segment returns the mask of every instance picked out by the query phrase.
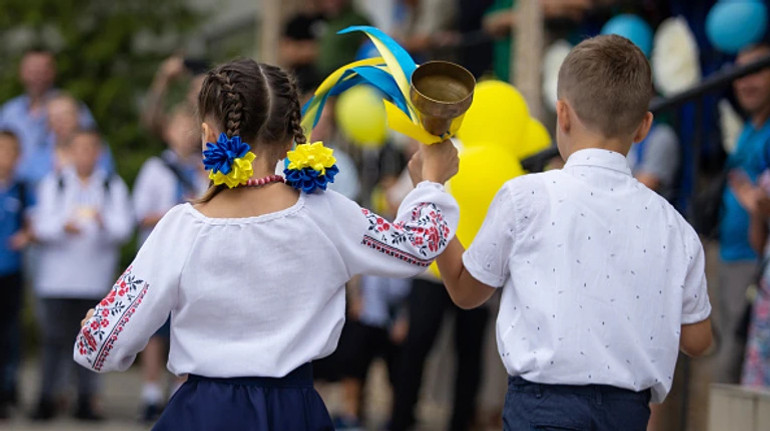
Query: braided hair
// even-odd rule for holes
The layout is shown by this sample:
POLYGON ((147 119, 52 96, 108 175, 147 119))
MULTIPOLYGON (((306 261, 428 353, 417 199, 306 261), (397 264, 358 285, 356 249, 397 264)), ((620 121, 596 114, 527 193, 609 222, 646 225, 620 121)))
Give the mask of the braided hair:
MULTIPOLYGON (((267 145, 274 146, 277 151, 283 148, 288 140, 293 140, 298 144, 306 143, 306 139, 300 124, 301 112, 296 82, 288 73, 276 66, 259 63, 249 59, 240 59, 222 65, 207 73, 199 95, 199 114, 202 121, 211 120, 230 137, 237 135, 254 147, 267 145)), ((224 185, 216 186, 212 184, 197 203, 207 202, 224 189, 224 185)))

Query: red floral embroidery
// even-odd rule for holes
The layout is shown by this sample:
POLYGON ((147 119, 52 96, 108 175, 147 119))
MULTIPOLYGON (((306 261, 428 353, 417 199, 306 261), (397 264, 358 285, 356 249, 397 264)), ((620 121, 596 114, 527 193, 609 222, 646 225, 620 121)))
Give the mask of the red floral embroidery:
POLYGON ((146 294, 149 284, 133 275, 131 266, 126 271, 118 280, 111 291, 98 305, 93 316, 81 330, 77 340, 77 346, 79 354, 85 357, 94 370, 100 371, 105 361, 122 331, 134 313, 146 294))
POLYGON ((449 227, 440 210, 433 203, 422 203, 413 208, 411 220, 407 223, 401 222, 392 224, 366 209, 361 209, 369 222, 369 234, 365 235, 362 243, 379 251, 416 265, 423 266, 428 266, 439 250, 447 244, 450 231, 449 227), (413 254, 408 251, 416 251, 420 256, 413 254), (405 247, 408 243, 412 247, 405 247))

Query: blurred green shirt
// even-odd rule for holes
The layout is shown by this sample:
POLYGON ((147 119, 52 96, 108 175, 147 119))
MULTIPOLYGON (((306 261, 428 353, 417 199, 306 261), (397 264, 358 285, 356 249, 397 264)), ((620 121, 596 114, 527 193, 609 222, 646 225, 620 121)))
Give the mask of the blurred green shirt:
POLYGON ((349 7, 337 16, 328 19, 326 29, 321 37, 319 41, 319 49, 317 63, 317 68, 323 78, 338 68, 354 60, 358 50, 366 37, 363 33, 357 32, 338 36, 337 32, 349 26, 366 25, 370 25, 369 21, 363 16, 355 11, 353 7, 349 7))
MULTIPOLYGON (((495 76, 499 79, 508 82, 510 77, 511 53, 513 39, 511 35, 495 40, 493 44, 493 67, 495 76)), ((517 0, 494 0, 493 4, 486 10, 485 17, 507 9, 509 10, 515 6, 517 0)))

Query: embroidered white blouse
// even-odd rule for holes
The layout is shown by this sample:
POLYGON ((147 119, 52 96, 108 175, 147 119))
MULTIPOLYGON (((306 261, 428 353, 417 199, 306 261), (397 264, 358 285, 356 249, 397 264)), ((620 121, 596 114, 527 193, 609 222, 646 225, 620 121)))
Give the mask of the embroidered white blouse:
POLYGON ((697 234, 668 202, 633 178, 626 159, 621 153, 589 148, 572 154, 563 169, 519 177, 505 184, 492 203, 480 232, 463 256, 464 265, 473 277, 490 286, 503 288, 496 330, 499 353, 509 374, 543 384, 604 384, 637 391, 652 388, 654 402, 661 402, 670 389, 679 348, 680 326, 706 320, 711 310, 706 288, 703 250, 697 234))
POLYGON ((207 218, 187 203, 175 207, 159 222, 131 264, 79 333, 74 348, 74 359, 85 367, 99 371, 126 370, 151 337, 171 313, 171 341, 168 367, 175 375, 189 373, 212 377, 262 376, 281 377, 305 363, 333 353, 344 322, 345 306, 344 284, 356 273, 408 278, 421 272, 445 247, 455 231, 459 215, 457 203, 439 184, 423 182, 404 200, 393 224, 333 191, 301 195, 295 205, 282 211, 256 217, 231 219, 207 218))

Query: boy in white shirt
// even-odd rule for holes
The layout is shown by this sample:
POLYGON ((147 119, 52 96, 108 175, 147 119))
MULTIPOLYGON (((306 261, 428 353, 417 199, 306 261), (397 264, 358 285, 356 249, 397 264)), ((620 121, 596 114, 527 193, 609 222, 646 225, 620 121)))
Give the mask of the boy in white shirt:
POLYGON ((560 153, 567 161, 564 169, 515 178, 504 185, 493 201, 482 227, 467 252, 455 238, 437 262, 452 300, 462 308, 475 308, 489 299, 497 288, 504 287, 497 324, 498 350, 510 377, 503 418, 506 429, 528 429, 532 426, 600 430, 646 430, 650 401, 660 403, 671 387, 678 349, 690 355, 699 355, 711 345, 710 304, 707 296, 702 245, 694 231, 668 202, 633 178, 625 156, 633 142, 642 141, 651 126, 652 114, 647 111, 652 92, 650 67, 642 52, 626 39, 618 36, 602 36, 587 40, 573 49, 560 69, 557 138, 560 153))
MULTIPOLYGON (((72 165, 59 174, 51 173, 41 182, 38 192, 38 206, 34 215, 33 232, 40 243, 39 268, 35 280, 35 288, 41 307, 43 343, 42 376, 40 398, 34 419, 49 420, 56 414, 55 399, 61 390, 60 384, 73 364, 71 358, 71 340, 78 333, 80 316, 105 294, 118 262, 120 245, 128 239, 133 229, 133 219, 130 209, 127 187, 119 177, 109 175, 97 167, 101 146, 100 134, 90 131, 76 132, 67 148, 72 165)), ((97 374, 77 366, 78 387, 77 418, 87 420, 100 419, 91 406, 97 388, 97 374)))

